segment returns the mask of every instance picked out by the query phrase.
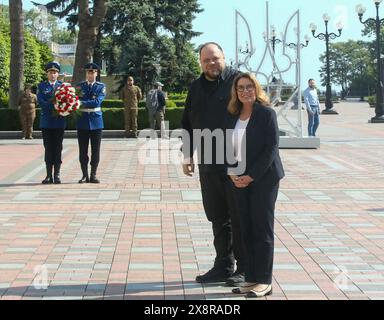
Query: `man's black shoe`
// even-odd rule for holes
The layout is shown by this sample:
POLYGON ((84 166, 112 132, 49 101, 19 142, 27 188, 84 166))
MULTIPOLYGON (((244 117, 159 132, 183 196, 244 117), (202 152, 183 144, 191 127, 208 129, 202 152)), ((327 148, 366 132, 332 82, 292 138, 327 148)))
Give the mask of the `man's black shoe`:
POLYGON ((54 184, 61 184, 60 174, 61 164, 55 164, 54 167, 54 176, 53 178, 54 184))
POLYGON ((237 270, 233 275, 226 280, 226 285, 232 287, 238 287, 239 285, 245 281, 245 273, 237 270))
POLYGON ((52 176, 47 176, 42 182, 42 184, 53 184, 53 180, 52 176))
POLYGON ((42 184, 52 184, 54 182, 53 179, 52 172, 53 166, 51 165, 46 165, 46 170, 47 174, 46 177, 42 182, 42 184))
POLYGON ((225 282, 230 277, 232 273, 221 269, 213 268, 212 269, 205 273, 205 274, 197 276, 195 280, 199 283, 206 283, 225 282))
POLYGON ((89 182, 92 183, 97 184, 101 183, 100 182, 96 176, 97 175, 93 175, 91 174, 89 182))
POLYGON ((90 181, 88 176, 84 176, 77 182, 81 184, 84 183, 89 183, 90 181))

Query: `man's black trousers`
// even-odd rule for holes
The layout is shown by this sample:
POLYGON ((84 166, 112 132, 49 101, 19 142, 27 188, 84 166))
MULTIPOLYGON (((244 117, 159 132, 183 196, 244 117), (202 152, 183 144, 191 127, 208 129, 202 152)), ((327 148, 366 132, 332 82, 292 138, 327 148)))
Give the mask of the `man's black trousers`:
POLYGON ((64 129, 58 128, 42 128, 43 143, 45 150, 45 163, 50 166, 55 165, 60 165, 62 162, 62 158, 61 158, 63 146, 64 129))
POLYGON ((229 271, 233 271, 235 258, 237 262, 237 269, 243 272, 245 267, 244 262, 244 250, 241 238, 239 216, 235 209, 235 204, 232 190, 227 177, 224 172, 200 172, 200 180, 204 209, 208 219, 212 224, 214 239, 214 245, 216 252, 215 267, 229 271))
POLYGON ((100 150, 102 134, 102 129, 95 130, 78 130, 79 157, 80 164, 83 166, 87 166, 89 162, 88 150, 89 146, 89 142, 91 142, 91 159, 90 163, 92 167, 97 167, 99 163, 100 159, 100 150))

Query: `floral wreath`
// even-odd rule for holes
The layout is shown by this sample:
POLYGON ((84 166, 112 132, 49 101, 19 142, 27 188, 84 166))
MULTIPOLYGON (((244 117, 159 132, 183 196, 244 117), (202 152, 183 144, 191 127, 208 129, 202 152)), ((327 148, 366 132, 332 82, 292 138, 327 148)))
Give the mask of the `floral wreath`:
POLYGON ((75 88, 69 83, 62 83, 55 92, 55 100, 54 107, 57 112, 61 116, 65 117, 74 112, 80 108, 80 103, 79 98, 76 94, 75 88))

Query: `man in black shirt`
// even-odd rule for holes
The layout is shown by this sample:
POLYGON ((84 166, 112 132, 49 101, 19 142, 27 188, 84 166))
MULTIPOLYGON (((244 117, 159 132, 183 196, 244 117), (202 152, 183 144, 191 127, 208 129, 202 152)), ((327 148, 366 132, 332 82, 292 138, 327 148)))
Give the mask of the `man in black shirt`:
POLYGON ((216 146, 223 147, 224 139, 224 124, 227 113, 227 108, 230 98, 233 81, 238 73, 236 70, 226 67, 224 54, 222 49, 218 44, 211 42, 200 46, 200 61, 203 72, 201 76, 191 84, 187 95, 186 104, 182 120, 182 126, 184 130, 183 145, 184 162, 183 167, 184 174, 191 177, 194 172, 193 151, 198 148, 200 182, 204 208, 208 219, 212 224, 216 256, 213 268, 206 273, 196 277, 196 281, 202 283, 226 281, 228 285, 234 286, 244 281, 244 252, 240 232, 239 219, 234 209, 234 203, 233 196, 229 187, 223 161, 219 161, 220 156, 216 146), (212 144, 207 146, 205 137, 194 137, 195 130, 207 130, 212 133, 218 129, 223 133, 222 139, 218 138, 211 140, 212 144), (237 260, 237 270, 233 274, 235 259, 237 260))

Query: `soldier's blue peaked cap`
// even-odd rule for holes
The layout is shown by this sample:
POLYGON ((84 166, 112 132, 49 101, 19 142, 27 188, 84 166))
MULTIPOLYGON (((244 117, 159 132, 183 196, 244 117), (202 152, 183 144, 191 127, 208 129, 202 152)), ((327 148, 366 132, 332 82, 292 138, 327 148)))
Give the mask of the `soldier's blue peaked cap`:
POLYGON ((58 71, 56 72, 60 72, 61 68, 60 64, 57 62, 54 61, 49 63, 46 66, 46 71, 53 70, 58 71))
POLYGON ((95 63, 87 63, 84 67, 85 70, 98 70, 100 69, 98 65, 95 63))

